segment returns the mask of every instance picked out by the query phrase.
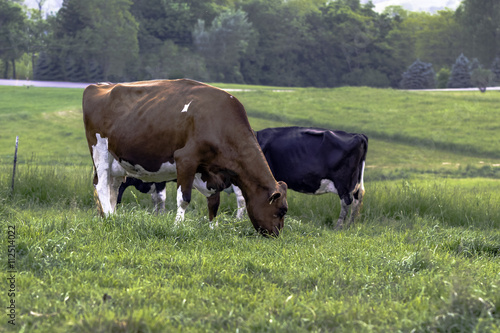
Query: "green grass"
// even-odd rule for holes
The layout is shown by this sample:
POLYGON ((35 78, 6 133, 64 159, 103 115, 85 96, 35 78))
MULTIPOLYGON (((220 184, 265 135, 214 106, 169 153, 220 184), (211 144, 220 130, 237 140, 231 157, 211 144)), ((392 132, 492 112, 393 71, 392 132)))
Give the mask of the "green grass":
MULTIPOLYGON (((289 192, 289 210, 282 235, 275 240, 258 236, 248 219, 235 220, 236 198, 223 194, 217 228, 208 227, 206 199, 195 192, 184 223, 175 226, 175 184, 167 186, 167 215, 153 215, 150 197, 128 189, 116 215, 102 220, 96 213, 93 198, 91 163, 81 121, 81 90, 0 87, 0 222, 3 231, 0 280, 7 280, 7 226, 16 226, 16 327, 7 324, 6 314, 0 322, 0 332, 219 332, 500 332, 500 180, 498 144, 495 127, 498 123, 495 93, 421 93, 363 88, 319 89, 296 89, 292 92, 271 93, 268 87, 228 86, 260 91, 233 92, 246 105, 254 129, 295 124, 316 125, 366 133, 370 136, 366 175, 366 194, 360 219, 352 228, 339 232, 333 230, 340 208, 336 195, 311 196, 289 192), (460 136, 436 123, 445 109, 470 112, 469 121, 453 123, 460 136), (15 135, 20 135, 19 163, 12 195, 10 190, 15 135)), ((4 307, 8 302, 6 283, 1 292, 4 307)))
POLYGON ((14 152, 16 136, 19 136, 19 162, 24 163, 36 156, 39 161, 50 165, 57 164, 87 164, 89 154, 86 142, 84 138, 84 130, 82 124, 81 99, 83 90, 77 89, 27 87, 17 87, 1 86, 0 91, 0 164, 12 163, 14 152))
POLYGON ((499 119, 500 111, 496 106, 500 100, 500 95, 495 93, 485 94, 478 92, 411 92, 385 89, 363 88, 314 89, 297 89, 289 93, 275 93, 268 91, 254 91, 235 93, 246 107, 251 116, 309 126, 315 126, 352 131, 362 132, 373 138, 420 145, 430 148, 458 151, 464 153, 499 158, 500 154, 497 148, 499 138, 488 134, 496 132, 500 129, 499 119))

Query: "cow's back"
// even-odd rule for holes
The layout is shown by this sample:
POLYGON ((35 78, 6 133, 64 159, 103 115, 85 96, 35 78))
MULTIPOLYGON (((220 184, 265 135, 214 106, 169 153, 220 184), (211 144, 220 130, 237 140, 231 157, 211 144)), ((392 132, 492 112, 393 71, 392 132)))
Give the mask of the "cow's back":
POLYGON ((107 84, 91 85, 85 90, 83 98, 83 107, 84 119, 89 145, 95 144, 97 132, 101 137, 108 137, 108 146, 111 153, 119 160, 124 160, 134 165, 140 162, 145 169, 153 171, 158 169, 163 162, 173 162, 174 152, 186 145, 188 140, 211 140, 216 133, 221 134, 220 126, 230 119, 236 119, 232 123, 240 124, 249 131, 250 127, 243 107, 237 100, 224 91, 196 81, 183 79, 174 81, 163 80, 115 84, 107 84), (199 130, 202 126, 205 130, 199 130))
MULTIPOLYGON (((257 132, 257 138, 275 178, 286 182, 289 188, 303 193, 316 193, 323 179, 337 179, 341 174, 358 168, 358 163, 366 157, 367 137, 361 134, 353 134, 340 131, 331 131, 322 129, 298 127, 269 128, 257 132)), ((350 182, 344 184, 342 191, 347 193, 360 178, 355 176, 353 180, 349 174, 350 182)))

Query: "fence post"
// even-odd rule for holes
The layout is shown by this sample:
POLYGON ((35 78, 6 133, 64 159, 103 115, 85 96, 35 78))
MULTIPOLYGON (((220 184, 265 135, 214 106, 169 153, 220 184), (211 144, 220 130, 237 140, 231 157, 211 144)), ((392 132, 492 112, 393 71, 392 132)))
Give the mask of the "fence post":
POLYGON ((17 161, 18 145, 19 140, 19 136, 16 136, 15 152, 14 157, 13 168, 13 172, 11 186, 11 194, 13 194, 14 190, 14 184, 16 168, 17 161))

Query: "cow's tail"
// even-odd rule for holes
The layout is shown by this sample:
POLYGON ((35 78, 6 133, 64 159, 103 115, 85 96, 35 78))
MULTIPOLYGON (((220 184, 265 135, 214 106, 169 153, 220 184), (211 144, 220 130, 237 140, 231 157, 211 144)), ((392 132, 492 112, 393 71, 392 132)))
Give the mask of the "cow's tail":
POLYGON ((353 223, 358 215, 361 209, 363 202, 362 202, 365 191, 364 186, 364 180, 363 180, 368 143, 368 138, 363 133, 360 137, 361 141, 360 149, 361 151, 360 153, 361 157, 358 163, 358 170, 359 170, 356 188, 353 194, 353 205, 351 211, 351 217, 349 223, 349 225, 353 223))
POLYGON ((360 152, 358 164, 357 168, 358 172, 357 179, 355 187, 353 194, 353 198, 351 212, 351 216, 347 225, 348 226, 354 223, 361 209, 363 202, 363 197, 365 192, 363 179, 364 175, 365 164, 368 145, 368 139, 366 135, 362 134, 357 137, 360 139, 360 144, 359 148, 360 152))
POLYGON ((361 158, 360 158, 358 167, 360 171, 358 177, 357 182, 359 185, 357 191, 355 191, 354 195, 355 199, 359 199, 356 197, 358 196, 360 191, 362 191, 361 196, 364 194, 364 179, 363 181, 364 174, 365 164, 368 147, 368 138, 366 135, 362 134, 360 135, 361 139, 361 143, 360 147, 361 153, 361 158))

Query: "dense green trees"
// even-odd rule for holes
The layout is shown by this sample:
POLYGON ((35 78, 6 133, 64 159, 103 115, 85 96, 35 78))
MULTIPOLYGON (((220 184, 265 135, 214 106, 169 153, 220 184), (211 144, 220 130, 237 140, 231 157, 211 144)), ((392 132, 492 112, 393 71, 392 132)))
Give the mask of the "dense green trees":
POLYGON ((226 10, 213 20, 211 26, 207 29, 203 20, 199 20, 193 32, 195 46, 197 51, 204 56, 210 76, 213 80, 230 82, 243 83, 244 79, 241 73, 240 66, 240 61, 244 56, 254 32, 252 25, 247 18, 247 14, 241 10, 226 10))
POLYGON ((466 52, 470 58, 478 58, 483 63, 491 63, 499 53, 500 49, 500 2, 496 0, 464 0, 456 12, 456 21, 462 28, 462 44, 464 48, 464 53, 466 52))
POLYGON ((132 2, 128 0, 88 0, 84 2, 77 0, 65 0, 54 24, 54 30, 55 34, 48 52, 53 56, 48 58, 58 63, 59 73, 64 79, 72 81, 84 79, 88 80, 97 79, 103 80, 132 78, 136 67, 139 48, 137 39, 138 25, 135 19, 129 11, 132 2))
POLYGON ((12 1, 4 0, 0 0, 0 59, 2 60, 4 67, 3 77, 8 77, 9 65, 12 65, 12 77, 16 77, 16 73, 15 60, 21 57, 25 50, 26 36, 24 29, 25 27, 26 15, 23 11, 20 5, 12 1))
POLYGON ((496 56, 491 65, 491 70, 493 77, 493 82, 496 84, 500 84, 500 57, 496 56))
POLYGON ((371 3, 361 4, 359 0, 185 0, 107 0, 64 0, 62 7, 56 15, 43 18, 40 10, 28 10, 20 5, 21 0, 0 0, 0 76, 16 78, 15 62, 27 53, 33 60, 32 70, 35 78, 49 80, 92 81, 110 80, 114 81, 188 77, 204 81, 219 81, 269 85, 330 87, 345 85, 364 85, 380 87, 400 87, 400 83, 417 82, 410 77, 416 68, 410 69, 416 58, 422 60, 421 64, 430 64, 438 74, 438 86, 456 83, 452 67, 460 53, 482 64, 475 70, 469 68, 468 75, 474 73, 472 83, 500 81, 500 57, 500 3, 492 0, 463 0, 457 11, 445 10, 432 14, 421 12, 409 12, 398 6, 389 7, 382 13, 376 13, 371 3))

